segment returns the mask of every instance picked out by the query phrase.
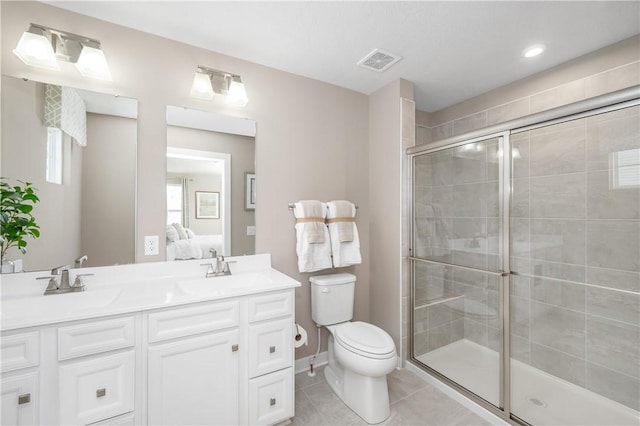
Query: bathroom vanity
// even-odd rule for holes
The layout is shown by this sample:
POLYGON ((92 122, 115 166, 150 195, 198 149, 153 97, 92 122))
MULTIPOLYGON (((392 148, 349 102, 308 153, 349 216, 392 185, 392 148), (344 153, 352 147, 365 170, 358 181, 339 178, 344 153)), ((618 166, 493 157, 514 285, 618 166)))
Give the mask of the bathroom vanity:
POLYGON ((43 273, 3 275, 1 352, 2 424, 108 424, 115 425, 154 424, 273 424, 285 421, 294 416, 294 290, 300 283, 271 268, 269 254, 231 258, 231 276, 205 278, 206 266, 200 266, 203 260, 82 269, 95 275, 85 278, 86 292, 42 296, 47 281, 34 280, 43 273))

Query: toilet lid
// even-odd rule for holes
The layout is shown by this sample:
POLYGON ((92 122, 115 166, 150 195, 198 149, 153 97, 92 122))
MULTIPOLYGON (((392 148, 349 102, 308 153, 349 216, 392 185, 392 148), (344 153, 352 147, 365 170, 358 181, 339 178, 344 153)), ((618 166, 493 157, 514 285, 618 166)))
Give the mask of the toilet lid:
POLYGON ((371 358, 386 358, 395 355, 395 345, 393 339, 382 329, 371 324, 363 322, 350 322, 339 325, 335 330, 334 335, 336 341, 344 347, 352 351, 371 358))

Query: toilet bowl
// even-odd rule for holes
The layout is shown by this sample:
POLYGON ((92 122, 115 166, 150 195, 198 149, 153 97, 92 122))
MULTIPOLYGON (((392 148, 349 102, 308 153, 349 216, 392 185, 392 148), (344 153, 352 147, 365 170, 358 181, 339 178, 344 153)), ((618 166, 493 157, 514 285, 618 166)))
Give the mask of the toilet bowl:
POLYGON ((326 327, 331 333, 329 340, 329 363, 325 370, 325 376, 329 385, 340 398, 357 414, 368 423, 373 424, 379 423, 387 419, 390 414, 390 409, 386 376, 397 366, 397 356, 394 343, 390 336, 383 330, 370 324, 362 322, 348 322, 326 327))
POLYGON ((311 277, 312 318, 317 325, 326 327, 330 333, 328 345, 328 364, 324 371, 328 384, 347 406, 368 423, 375 424, 386 420, 390 414, 390 408, 386 376, 397 366, 398 359, 395 344, 390 335, 380 328, 369 323, 357 321, 351 322, 353 315, 354 292, 356 276, 346 273, 311 277))

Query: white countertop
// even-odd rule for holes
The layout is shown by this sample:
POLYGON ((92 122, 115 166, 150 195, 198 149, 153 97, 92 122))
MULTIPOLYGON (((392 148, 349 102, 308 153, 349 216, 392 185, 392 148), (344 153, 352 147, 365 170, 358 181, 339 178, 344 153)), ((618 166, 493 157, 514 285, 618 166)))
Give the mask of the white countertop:
POLYGON ((0 329, 4 331, 21 328, 156 309, 299 287, 299 282, 272 268, 269 254, 232 257, 225 259, 234 262, 229 264, 233 275, 205 278, 207 267, 200 265, 213 259, 201 259, 189 261, 148 263, 94 268, 72 269, 70 273, 70 282, 79 273, 93 273, 83 279, 87 288, 84 292, 48 295, 43 294, 49 280, 36 280, 37 277, 48 276, 47 272, 2 275, 0 302, 0 329))

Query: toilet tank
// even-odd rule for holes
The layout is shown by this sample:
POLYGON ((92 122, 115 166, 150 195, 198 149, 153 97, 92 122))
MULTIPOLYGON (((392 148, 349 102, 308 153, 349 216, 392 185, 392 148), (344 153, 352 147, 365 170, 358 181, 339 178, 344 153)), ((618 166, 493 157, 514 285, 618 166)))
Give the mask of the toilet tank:
POLYGON ((322 275, 310 277, 311 289, 312 317, 313 321, 319 325, 329 325, 349 321, 353 318, 354 292, 356 279, 355 275, 346 273, 322 275))

